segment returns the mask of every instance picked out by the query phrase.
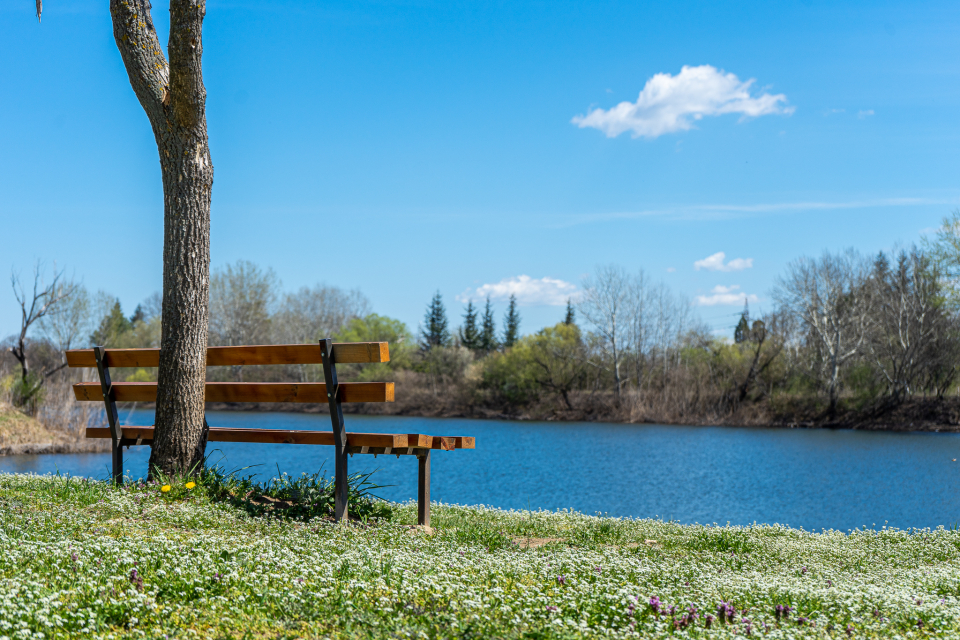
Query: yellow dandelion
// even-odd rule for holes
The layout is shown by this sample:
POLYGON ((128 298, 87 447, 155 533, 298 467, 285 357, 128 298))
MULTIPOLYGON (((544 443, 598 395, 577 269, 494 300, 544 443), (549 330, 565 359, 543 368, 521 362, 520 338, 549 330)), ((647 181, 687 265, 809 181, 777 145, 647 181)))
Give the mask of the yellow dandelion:
POLYGON ((185 488, 189 490, 192 490, 197 485, 192 481, 185 484, 185 488))
POLYGON ((164 485, 161 487, 161 491, 165 493, 170 491, 171 490, 171 486, 169 485, 164 485))

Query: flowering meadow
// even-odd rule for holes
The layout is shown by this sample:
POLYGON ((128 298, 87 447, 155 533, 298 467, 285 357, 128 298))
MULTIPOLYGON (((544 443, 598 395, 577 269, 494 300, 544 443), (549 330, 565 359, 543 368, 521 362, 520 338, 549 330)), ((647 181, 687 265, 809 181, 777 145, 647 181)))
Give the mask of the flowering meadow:
POLYGON ((593 517, 570 512, 505 511, 483 507, 434 505, 432 533, 415 527, 416 507, 412 504, 393 507, 390 519, 338 525, 320 519, 300 520, 254 515, 211 496, 203 486, 131 484, 119 489, 102 482, 52 476, 0 475, 0 640, 19 638, 461 638, 699 637, 842 638, 960 636, 960 533, 954 530, 866 530, 814 533, 778 526, 690 526, 660 521, 593 517))

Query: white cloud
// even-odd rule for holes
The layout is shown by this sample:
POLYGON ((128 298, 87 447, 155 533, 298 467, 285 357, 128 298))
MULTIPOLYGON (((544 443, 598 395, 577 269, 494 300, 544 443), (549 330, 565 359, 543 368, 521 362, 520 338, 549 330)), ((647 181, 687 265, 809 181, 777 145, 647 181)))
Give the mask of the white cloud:
POLYGON ((875 115, 875 114, 874 110, 870 109, 871 110, 860 110, 858 113, 858 118, 860 119, 864 119, 871 116, 875 115))
POLYGON ((676 268, 674 267, 667 267, 666 270, 669 273, 674 273, 676 270, 676 268))
POLYGON ((726 257, 725 252, 720 251, 704 259, 695 261, 694 266, 695 270, 706 269, 704 270, 727 272, 740 271, 748 268, 752 268, 753 258, 737 258, 724 263, 726 257))
POLYGON ((569 298, 577 298, 578 292, 576 285, 562 280, 548 277, 533 279, 526 275, 521 275, 516 277, 506 278, 497 283, 481 285, 475 289, 468 289, 456 297, 457 301, 480 300, 489 297, 493 300, 507 300, 511 295, 515 295, 518 303, 523 306, 564 306, 569 298))
POLYGON ((754 294, 746 294, 738 291, 741 287, 737 285, 728 286, 718 285, 711 290, 712 295, 701 295, 697 296, 697 303, 702 306, 731 305, 742 305, 745 300, 751 302, 756 302, 760 299, 754 294))
POLYGON ((699 120, 706 116, 715 116, 731 113, 741 113, 741 119, 771 114, 792 114, 795 108, 786 105, 787 99, 784 94, 772 95, 764 91, 752 97, 750 90, 755 80, 741 81, 735 74, 723 72, 710 65, 684 66, 676 76, 665 73, 656 74, 647 81, 636 102, 622 102, 608 110, 597 108, 584 115, 575 116, 571 121, 581 128, 590 127, 601 130, 609 137, 615 137, 629 130, 634 137, 656 138, 661 135, 693 128, 692 120, 699 120))

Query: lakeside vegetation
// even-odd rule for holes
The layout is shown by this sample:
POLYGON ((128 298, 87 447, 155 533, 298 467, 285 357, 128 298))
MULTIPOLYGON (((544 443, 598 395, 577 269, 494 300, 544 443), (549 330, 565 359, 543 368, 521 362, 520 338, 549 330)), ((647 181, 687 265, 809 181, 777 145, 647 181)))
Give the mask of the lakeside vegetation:
POLYGON ((200 479, 191 490, 180 480, 164 493, 161 484, 131 483, 122 488, 79 478, 0 474, 0 638, 272 637, 391 638, 456 638, 730 637, 813 638, 950 637, 960 632, 960 534, 955 530, 870 530, 810 532, 778 526, 707 526, 589 516, 570 512, 504 511, 482 507, 434 506, 432 532, 417 528, 414 504, 393 505, 385 518, 339 526, 321 519, 257 516, 222 500, 200 479))
MULTIPOLYGON (((212 272, 209 339, 211 345, 308 343, 329 335, 341 341, 389 341, 392 350, 390 363, 342 367, 341 380, 396 381, 396 404, 351 407, 347 410, 398 414, 700 424, 835 426, 859 428, 957 430, 960 426, 960 213, 955 213, 924 246, 868 257, 851 250, 795 260, 777 280, 768 310, 760 314, 745 305, 729 338, 717 335, 698 319, 693 304, 642 272, 630 273, 616 265, 600 267, 582 283, 578 298, 557 311, 559 323, 523 336, 521 311, 515 298, 509 299, 500 322, 492 300, 468 301, 456 327, 439 293, 429 301, 423 323, 414 331, 403 322, 374 312, 362 292, 321 285, 284 293, 274 272, 243 260, 212 272)), ((102 292, 91 296, 79 283, 64 281, 61 275, 33 301, 47 310, 8 339, 0 363, 0 400, 11 402, 50 426, 78 433, 98 418, 97 411, 78 412, 68 389, 80 374, 63 368, 63 350, 93 344, 115 347, 157 347, 161 336, 159 298, 155 293, 127 317, 117 299, 102 292)), ((209 368, 207 378, 224 381, 323 380, 320 365, 209 368)), ((115 370, 114 380, 153 381, 155 369, 115 370)), ((321 407, 268 407, 273 409, 325 410, 321 407)), ((20 288, 27 320, 29 301, 20 288)))

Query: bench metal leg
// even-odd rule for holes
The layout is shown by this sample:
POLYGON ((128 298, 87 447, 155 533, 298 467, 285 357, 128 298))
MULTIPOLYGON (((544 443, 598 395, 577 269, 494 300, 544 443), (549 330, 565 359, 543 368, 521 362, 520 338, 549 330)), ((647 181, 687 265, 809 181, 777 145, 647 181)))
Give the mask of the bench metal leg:
POLYGON ((335 518, 338 523, 348 517, 348 454, 345 448, 336 447, 335 462, 335 518))
POLYGON ((335 467, 334 480, 335 502, 335 520, 339 522, 348 517, 348 488, 347 441, 341 404, 337 373, 334 359, 333 340, 328 338, 319 341, 321 351, 328 402, 335 442, 335 467))
POLYGON ((112 477, 115 484, 120 485, 123 481, 122 430, 120 424, 108 365, 106 359, 104 346, 95 346, 93 349, 104 402, 106 415, 110 429, 112 441, 112 477))
POLYGON ((112 474, 113 482, 118 485, 123 484, 123 449, 120 443, 115 440, 112 445, 112 474))
POLYGON ((428 449, 425 454, 418 456, 419 467, 418 478, 418 525, 430 526, 430 452, 428 449))

